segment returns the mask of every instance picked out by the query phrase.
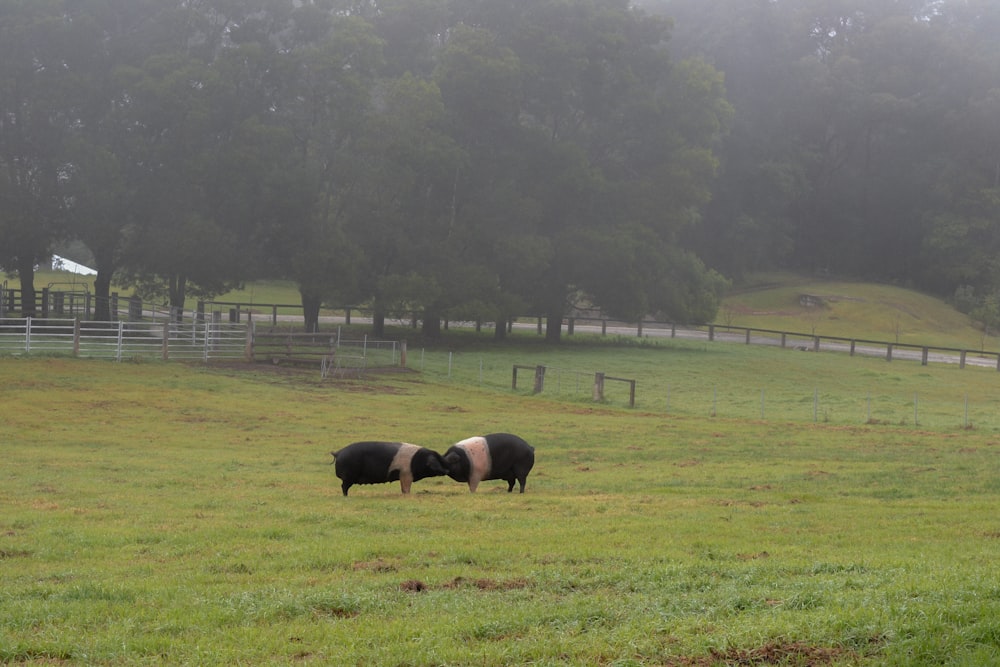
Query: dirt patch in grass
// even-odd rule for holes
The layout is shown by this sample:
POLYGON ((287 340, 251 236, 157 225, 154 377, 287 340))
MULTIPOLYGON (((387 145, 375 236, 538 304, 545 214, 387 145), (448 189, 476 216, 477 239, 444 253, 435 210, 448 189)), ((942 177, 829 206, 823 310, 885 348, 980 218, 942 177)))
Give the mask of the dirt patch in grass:
POLYGON ((834 647, 813 646, 799 642, 783 643, 775 642, 758 647, 749 649, 732 648, 724 650, 713 649, 707 656, 686 657, 667 663, 670 667, 705 667, 723 665, 730 667, 753 667, 775 665, 819 666, 832 664, 856 656, 854 652, 844 648, 834 647))
POLYGON ((369 561, 358 561, 353 563, 353 569, 357 571, 363 570, 380 573, 391 572, 396 572, 400 567, 395 563, 390 562, 380 558, 369 561))
MULTIPOLYGON (((467 579, 463 577, 455 577, 451 581, 441 585, 440 589, 475 589, 481 591, 505 591, 522 589, 528 587, 529 583, 526 579, 518 578, 507 580, 496 580, 488 578, 467 579)), ((422 592, 432 589, 429 585, 419 580, 406 580, 400 584, 400 590, 407 592, 422 592)))
POLYGON ((408 580, 400 583, 400 589, 405 592, 423 592, 428 589, 427 585, 418 580, 408 580))
POLYGON ((252 376, 256 379, 277 383, 291 383, 309 385, 319 388, 335 388, 343 391, 392 394, 407 394, 404 388, 387 384, 380 379, 396 378, 417 373, 411 369, 390 367, 366 369, 362 377, 352 376, 347 377, 331 376, 321 380, 318 365, 314 368, 307 366, 288 364, 255 363, 243 361, 211 361, 206 366, 213 371, 220 372, 231 377, 243 377, 252 376))

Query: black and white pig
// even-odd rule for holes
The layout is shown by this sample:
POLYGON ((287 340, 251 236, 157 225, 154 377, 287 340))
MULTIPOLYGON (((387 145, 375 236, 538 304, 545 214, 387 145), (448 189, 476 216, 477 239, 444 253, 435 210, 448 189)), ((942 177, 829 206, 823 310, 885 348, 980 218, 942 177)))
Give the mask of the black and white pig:
POLYGON ((508 482, 508 492, 512 492, 515 481, 519 482, 520 493, 524 493, 526 478, 534 463, 534 448, 520 437, 507 433, 496 433, 488 435, 472 437, 461 441, 450 447, 443 456, 449 476, 456 481, 468 483, 470 492, 475 492, 479 483, 484 480, 501 479, 508 482))
POLYGON ((343 495, 347 497, 349 488, 355 484, 376 484, 399 480, 403 494, 409 494, 412 482, 429 477, 448 475, 448 470, 443 458, 440 454, 432 450, 412 444, 400 442, 365 441, 353 443, 337 451, 331 452, 334 459, 336 476, 342 480, 343 495))

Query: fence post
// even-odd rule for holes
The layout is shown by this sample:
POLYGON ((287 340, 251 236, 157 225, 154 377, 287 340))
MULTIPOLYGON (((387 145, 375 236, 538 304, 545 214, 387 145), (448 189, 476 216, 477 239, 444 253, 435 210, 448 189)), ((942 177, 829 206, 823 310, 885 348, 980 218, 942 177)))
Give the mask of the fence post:
POLYGON ((708 328, 709 334, 709 341, 714 341, 714 335, 715 329, 714 325, 709 325, 709 330, 708 328))
POLYGON ((749 345, 751 341, 751 330, 752 329, 748 328, 746 329, 745 342, 748 346, 749 345))
POLYGON ((117 340, 116 361, 120 362, 122 357, 123 340, 124 326, 124 322, 119 322, 118 325, 117 340))
MULTIPOLYGON (((607 320, 602 319, 602 327, 601 334, 602 336, 606 336, 607 324, 607 320)), ((1000 364, 1000 361, 998 361, 998 364, 1000 364)))
POLYGON ((32 319, 30 316, 25 318, 25 352, 30 354, 31 330, 31 325, 32 319))
POLYGON ((634 409, 635 405, 636 380, 630 380, 630 388, 629 407, 634 409))
POLYGON ((73 357, 79 357, 80 349, 81 326, 81 322, 79 317, 74 318, 73 350, 73 357))
POLYGON ((162 347, 161 354, 163 362, 169 360, 169 347, 170 325, 169 319, 163 324, 162 341, 162 347))
POLYGON ((886 361, 892 362, 892 359, 893 343, 888 343, 887 346, 886 361))
POLYGON ((47 318, 49 314, 50 289, 46 287, 41 290, 41 314, 43 318, 47 318))
POLYGON ((593 400, 596 402, 604 402, 604 387, 605 373, 601 372, 595 373, 593 392, 593 400))
POLYGON ((923 366, 928 365, 929 349, 925 345, 922 349, 922 358, 921 362, 923 366))
POLYGON ((638 321, 637 328, 637 335, 638 337, 642 337, 643 333, 643 323, 641 319, 638 321))
POLYGON ((962 350, 960 353, 960 369, 964 369, 966 364, 966 360, 967 352, 966 350, 962 350))
POLYGON ((573 335, 575 328, 575 318, 569 317, 567 325, 567 335, 573 335))
POLYGON ((542 392, 544 384, 544 379, 546 367, 542 365, 537 365, 535 371, 535 379, 533 393, 537 394, 542 392))
POLYGON ((786 347, 786 337, 787 337, 786 333, 782 333, 781 336, 781 347, 784 348, 786 347))
POLYGON ((820 350, 820 337, 818 336, 814 336, 813 346, 814 352, 819 352, 820 350))
POLYGON ((854 356, 855 354, 856 341, 852 339, 850 345, 850 356, 854 356))
POLYGON ((407 368, 407 342, 405 338, 400 341, 400 361, 399 366, 403 368, 407 368))
POLYGON ((256 323, 252 320, 247 323, 246 334, 245 351, 244 355, 246 360, 250 362, 254 361, 254 357, 253 346, 255 329, 256 323))

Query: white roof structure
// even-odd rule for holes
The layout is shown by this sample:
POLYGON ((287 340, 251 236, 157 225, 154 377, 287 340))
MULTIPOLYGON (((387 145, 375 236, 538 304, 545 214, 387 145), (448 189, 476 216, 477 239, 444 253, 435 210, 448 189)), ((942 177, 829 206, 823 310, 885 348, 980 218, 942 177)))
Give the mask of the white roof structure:
POLYGON ((53 255, 52 262, 52 269, 67 271, 77 274, 84 275, 96 275, 98 271, 57 255, 53 255))

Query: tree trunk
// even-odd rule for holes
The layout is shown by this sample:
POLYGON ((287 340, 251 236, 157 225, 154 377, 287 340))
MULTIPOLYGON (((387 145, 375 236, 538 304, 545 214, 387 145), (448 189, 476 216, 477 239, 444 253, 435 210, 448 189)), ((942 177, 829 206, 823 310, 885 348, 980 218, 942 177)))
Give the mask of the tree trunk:
POLYGON ((21 292, 22 317, 33 317, 37 316, 37 306, 35 295, 34 276, 35 278, 34 263, 32 258, 23 259, 18 257, 17 270, 20 278, 21 292))
POLYGON ((183 309, 185 303, 186 293, 186 277, 182 274, 170 276, 168 283, 168 291, 169 305, 174 308, 178 308, 183 309))
POLYGON ((495 321, 494 335, 493 337, 495 341, 500 341, 505 340, 507 336, 508 321, 506 318, 502 318, 495 321))
POLYGON ((422 334, 428 338, 434 339, 441 337, 441 321, 438 314, 429 310, 425 310, 424 312, 422 324, 422 334))
POLYGON ((116 318, 111 315, 110 291, 111 279, 113 272, 99 269, 94 281, 95 303, 95 321, 111 321, 116 318))
POLYGON ((557 344, 560 342, 561 337, 562 315, 561 313, 557 314, 549 314, 546 318, 546 327, 545 338, 547 342, 557 344))
POLYGON ((318 331, 318 321, 320 308, 322 300, 320 296, 316 294, 300 288, 300 292, 303 311, 305 330, 307 332, 314 332, 318 331))
POLYGON ((372 320, 372 327, 373 337, 378 338, 385 338, 385 311, 378 307, 373 311, 372 320))

